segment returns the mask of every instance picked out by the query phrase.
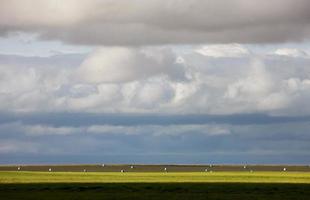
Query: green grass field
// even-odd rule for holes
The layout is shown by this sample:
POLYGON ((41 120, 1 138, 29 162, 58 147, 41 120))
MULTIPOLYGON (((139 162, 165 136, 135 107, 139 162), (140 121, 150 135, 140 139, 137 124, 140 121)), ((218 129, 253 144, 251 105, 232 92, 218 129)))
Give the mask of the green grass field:
POLYGON ((131 173, 109 172, 107 173, 85 172, 0 172, 0 183, 181 183, 185 182, 192 183, 217 182, 244 183, 310 183, 310 173, 294 172, 257 172, 253 173, 249 172, 196 172, 192 173, 188 172, 172 173, 161 173, 157 172, 151 173, 131 173))
POLYGON ((200 199, 249 199, 253 200, 257 199, 294 199, 303 200, 310 199, 310 173, 298 172, 215 172, 201 172, 161 173, 157 172, 151 173, 130 173, 110 172, 112 173, 82 172, 0 172, 0 195, 1 199, 44 199, 48 200, 53 199, 106 199, 189 199, 193 200, 200 199))

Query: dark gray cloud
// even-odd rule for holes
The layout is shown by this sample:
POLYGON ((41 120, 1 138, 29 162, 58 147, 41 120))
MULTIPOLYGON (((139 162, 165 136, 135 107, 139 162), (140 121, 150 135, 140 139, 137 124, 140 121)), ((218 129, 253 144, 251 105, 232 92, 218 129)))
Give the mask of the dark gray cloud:
MULTIPOLYGON (((176 124, 174 119, 174 125, 156 121, 157 117, 153 119, 159 125, 151 125, 143 122, 131 123, 120 123, 112 114, 109 124, 99 125, 97 121, 89 116, 89 120, 76 113, 75 117, 71 116, 72 123, 60 116, 47 118, 40 114, 43 120, 39 120, 39 115, 35 119, 29 115, 19 117, 3 117, 0 126, 0 163, 102 163, 197 163, 266 163, 271 164, 280 163, 309 164, 309 136, 308 132, 310 128, 309 121, 297 120, 289 120, 290 122, 262 123, 236 124, 234 122, 229 124, 224 121, 219 120, 204 124, 176 124), (86 120, 86 123, 81 123, 81 119, 86 120), (55 123, 55 117, 59 120, 55 123)), ((131 115, 127 115, 125 119, 130 121, 131 115)), ((168 120, 164 116, 161 120, 168 120)))
POLYGON ((86 57, 86 55, 84 54, 59 54, 48 57, 31 56, 9 55, 0 54, 0 65, 9 66, 19 66, 23 65, 23 66, 31 68, 34 67, 57 67, 58 69, 71 67, 75 67, 81 64, 86 57))
POLYGON ((307 40, 310 36, 310 2, 306 0, 275 0, 267 1, 253 0, 249 1, 245 0, 208 0, 190 0, 186 1, 176 0, 151 0, 147 1, 139 0, 124 1, 120 0, 108 0, 100 1, 96 0, 84 1, 71 0, 61 3, 50 0, 43 3, 38 0, 30 0, 21 2, 16 0, 1 0, 0 17, 0 34, 5 35, 11 32, 20 31, 38 33, 40 37, 44 39, 59 40, 74 44, 101 45, 147 45, 172 43, 176 44, 193 43, 230 43, 234 42, 245 43, 269 43, 307 40))

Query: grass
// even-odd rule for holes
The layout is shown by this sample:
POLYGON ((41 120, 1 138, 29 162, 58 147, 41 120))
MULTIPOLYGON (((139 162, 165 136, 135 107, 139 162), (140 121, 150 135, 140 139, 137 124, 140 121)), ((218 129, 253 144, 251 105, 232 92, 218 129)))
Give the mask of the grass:
POLYGON ((103 173, 91 172, 87 173, 81 172, 0 172, 0 183, 181 183, 185 182, 190 183, 217 182, 244 183, 310 183, 310 173, 294 172, 257 172, 253 173, 249 172, 203 172, 191 172, 163 173, 154 172, 150 173, 127 173, 113 172, 103 173))
POLYGON ((89 172, 85 173, 77 172, 0 172, 0 195, 1 199, 22 199, 26 200, 35 199, 45 200, 58 199, 79 199, 83 200, 89 199, 93 200, 100 199, 146 199, 150 200, 155 199, 189 199, 193 200, 208 199, 228 200, 241 199, 261 200, 264 199, 283 200, 292 199, 305 200, 310 198, 310 173, 294 172, 215 172, 199 172, 191 173, 187 172, 173 173, 128 173, 112 172, 106 173, 89 172))

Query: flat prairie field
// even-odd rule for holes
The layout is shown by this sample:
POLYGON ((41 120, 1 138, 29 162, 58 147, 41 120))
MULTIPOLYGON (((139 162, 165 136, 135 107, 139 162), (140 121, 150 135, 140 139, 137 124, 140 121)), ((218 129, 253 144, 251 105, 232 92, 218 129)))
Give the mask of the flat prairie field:
POLYGON ((233 172, 174 172, 170 173, 162 172, 130 172, 126 173, 116 172, 0 172, 0 184, 6 184, 21 183, 25 184, 32 183, 227 183, 225 182, 234 183, 301 183, 310 184, 310 173, 300 172, 233 172))
POLYGON ((189 199, 193 200, 200 199, 210 199, 225 200, 244 199, 259 200, 263 199, 284 200, 289 199, 310 200, 310 172, 123 172, 41 172, 15 171, 0 171, 0 199, 26 199, 24 200, 36 199, 41 200, 60 199, 89 199, 93 200, 100 199, 189 199))

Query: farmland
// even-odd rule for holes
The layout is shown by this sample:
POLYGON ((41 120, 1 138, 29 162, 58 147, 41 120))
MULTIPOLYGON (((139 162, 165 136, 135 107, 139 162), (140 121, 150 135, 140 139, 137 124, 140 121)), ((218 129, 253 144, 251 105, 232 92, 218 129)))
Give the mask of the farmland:
POLYGON ((310 172, 306 170, 308 166, 255 166, 209 166, 189 166, 167 165, 163 166, 159 165, 154 166, 136 165, 104 165, 71 165, 61 166, 52 165, 48 166, 2 166, 0 170, 0 196, 4 199, 112 199, 211 199, 285 199, 309 199, 310 193, 310 172), (259 167, 272 167, 273 170, 258 171, 259 167), (105 168, 106 171, 95 172, 96 168, 100 169, 105 168), (52 168, 52 172, 47 171, 52 168), (279 172, 274 170, 279 168, 279 172), (123 169, 124 173, 119 172, 123 169), (184 168, 188 169, 186 172, 184 168), (86 169, 87 171, 80 171, 86 169), (201 171, 207 169, 207 171, 201 171))
POLYGON ((124 165, 106 164, 94 164, 92 165, 14 165, 0 166, 0 171, 33 171, 46 172, 50 169, 54 172, 84 172, 85 169, 88 172, 120 172, 122 169, 126 172, 165 172, 165 168, 169 172, 205 172, 206 170, 209 172, 225 172, 229 171, 234 172, 264 172, 268 171, 273 172, 279 172, 283 171, 292 172, 310 172, 310 166, 304 165, 216 165, 212 164, 206 165, 138 165, 128 164, 124 165))

